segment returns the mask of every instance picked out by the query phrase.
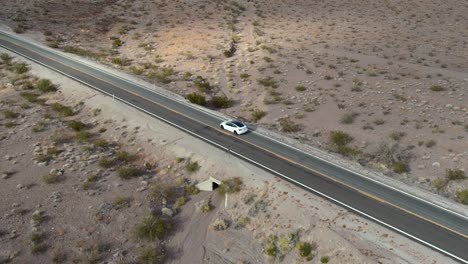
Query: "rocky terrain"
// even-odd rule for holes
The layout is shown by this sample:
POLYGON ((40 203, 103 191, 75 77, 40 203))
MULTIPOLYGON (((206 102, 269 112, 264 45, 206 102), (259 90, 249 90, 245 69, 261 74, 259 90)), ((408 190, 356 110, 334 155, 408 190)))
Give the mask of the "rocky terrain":
POLYGON ((52 47, 93 59, 124 70, 187 97, 194 102, 202 103, 200 96, 206 97, 207 105, 235 117, 257 123, 263 127, 277 130, 314 147, 338 153, 407 183, 419 185, 425 189, 457 200, 457 192, 468 188, 468 182, 464 176, 454 182, 450 180, 449 171, 464 172, 468 161, 466 140, 467 134, 468 45, 466 39, 468 5, 462 0, 438 1, 348 1, 338 0, 322 2, 312 1, 164 1, 84 1, 7 1, 0 13, 0 19, 17 33, 26 34, 52 47), (347 144, 338 144, 332 136, 341 131, 347 144))
POLYGON ((47 69, 0 51, 0 201, 0 263, 276 263, 451 263, 451 260, 419 244, 349 212, 238 159, 119 102, 113 100, 47 69), (199 192, 194 184, 204 180, 211 176, 223 181, 217 192, 199 192))

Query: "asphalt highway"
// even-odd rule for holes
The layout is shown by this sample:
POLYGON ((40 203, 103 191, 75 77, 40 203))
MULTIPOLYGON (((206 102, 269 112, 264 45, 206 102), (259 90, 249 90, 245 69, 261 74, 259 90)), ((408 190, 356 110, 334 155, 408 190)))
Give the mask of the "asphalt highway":
POLYGON ((94 67, 61 53, 0 31, 0 46, 61 73, 92 88, 115 98, 186 132, 269 171, 312 192, 324 197, 345 208, 415 240, 460 262, 468 263, 468 218, 464 216, 377 182, 335 165, 271 139, 253 131, 241 136, 235 136, 219 129, 220 118, 187 103, 167 97, 121 77, 94 67))

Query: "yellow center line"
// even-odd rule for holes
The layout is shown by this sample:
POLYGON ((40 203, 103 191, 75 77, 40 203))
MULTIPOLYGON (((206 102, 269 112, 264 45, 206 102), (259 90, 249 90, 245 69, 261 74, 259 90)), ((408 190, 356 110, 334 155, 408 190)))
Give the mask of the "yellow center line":
MULTIPOLYGON (((294 164, 314 173, 328 179, 347 187, 363 195, 379 202, 387 204, 407 213, 417 217, 468 239, 468 235, 459 232, 416 213, 387 201, 379 197, 362 190, 348 184, 304 165, 281 155, 264 148, 246 140, 239 136, 235 136, 227 132, 216 127, 215 129, 220 132, 226 135, 237 139, 258 149, 260 149, 290 163, 294 164)), ((76 68, 72 66, 66 66, 84 74, 91 76, 96 79, 111 85, 142 99, 166 109, 172 112, 185 117, 193 121, 206 126, 214 128, 210 125, 195 119, 183 113, 177 111, 162 104, 149 99, 144 97, 139 94, 121 87, 111 82, 85 72, 76 68)), ((63 65, 64 64, 51 57, 43 54, 39 54, 51 60, 63 65)))

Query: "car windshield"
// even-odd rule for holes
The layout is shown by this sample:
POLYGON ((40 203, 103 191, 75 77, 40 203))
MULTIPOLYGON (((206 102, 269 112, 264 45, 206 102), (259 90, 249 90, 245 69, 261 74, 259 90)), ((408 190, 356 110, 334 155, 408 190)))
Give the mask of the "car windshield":
POLYGON ((232 123, 239 127, 244 127, 245 126, 242 122, 236 121, 232 121, 232 123))

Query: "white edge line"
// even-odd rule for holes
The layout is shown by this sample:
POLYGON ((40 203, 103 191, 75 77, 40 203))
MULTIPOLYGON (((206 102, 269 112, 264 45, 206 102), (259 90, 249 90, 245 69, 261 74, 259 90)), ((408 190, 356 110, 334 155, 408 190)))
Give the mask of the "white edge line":
POLYGON ((434 203, 431 201, 424 200, 424 199, 415 195, 401 190, 397 188, 382 182, 380 182, 372 178, 359 173, 355 171, 344 167, 336 163, 327 160, 320 157, 304 151, 295 147, 280 141, 274 138, 267 137, 267 136, 257 132, 250 130, 252 132, 265 138, 274 141, 294 150, 295 150, 313 158, 315 158, 324 162, 332 165, 356 175, 371 181, 375 183, 406 195, 416 199, 425 203, 439 208, 453 214, 461 217, 468 220, 468 216, 464 215, 460 213, 449 209, 441 205, 434 203))
MULTIPOLYGON (((352 173, 375 183, 411 197, 425 203, 439 208, 443 210, 468 220, 468 216, 455 211, 433 202, 429 201, 410 193, 406 192, 388 184, 379 181, 355 171, 342 166, 338 164, 307 152, 273 138, 267 136, 258 132, 249 129, 249 131, 268 139, 276 142, 282 144, 282 145, 316 159, 352 173)), ((111 72, 106 69, 102 69, 91 64, 80 58, 80 62, 93 69, 105 74, 110 75, 122 81, 131 83, 136 86, 148 91, 153 92, 167 99, 173 100, 175 99, 179 102, 195 110, 199 110, 206 114, 210 115, 220 120, 225 120, 222 117, 210 112, 190 104, 185 101, 177 100, 177 98, 170 98, 163 93, 156 90, 148 88, 142 84, 120 76, 111 72)), ((75 59, 66 53, 57 51, 57 50, 46 47, 33 42, 28 43, 40 49, 46 48, 46 50, 59 56, 67 58, 73 61, 75 59)), ((12 35, 4 31, 0 31, 4 34, 23 42, 26 40, 15 35, 12 35)))
POLYGON ((43 63, 3 46, 3 47, 39 64, 81 83, 116 99, 141 111, 159 119, 192 135, 212 144, 254 164, 264 169, 282 177, 313 192, 355 212, 362 215, 391 229, 417 241, 427 246, 445 254, 455 259, 468 264, 468 261, 456 256, 451 253, 429 243, 391 225, 350 206, 323 193, 314 189, 270 168, 255 161, 225 147, 178 125, 168 120, 148 111, 122 99, 119 97, 109 93, 65 73, 57 69, 50 67, 43 63))

